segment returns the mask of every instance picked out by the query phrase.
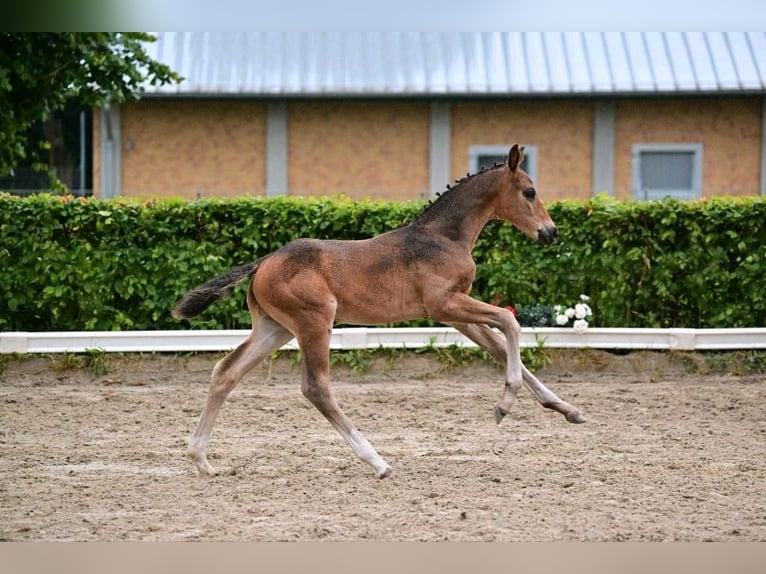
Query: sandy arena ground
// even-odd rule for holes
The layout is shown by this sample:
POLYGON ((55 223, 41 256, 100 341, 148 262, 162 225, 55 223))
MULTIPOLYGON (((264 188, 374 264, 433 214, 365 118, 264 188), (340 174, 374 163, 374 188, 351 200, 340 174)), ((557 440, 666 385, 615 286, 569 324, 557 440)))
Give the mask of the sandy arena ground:
POLYGON ((360 377, 347 368, 334 368, 335 389, 341 406, 394 469, 393 477, 379 481, 300 393, 299 370, 287 357, 260 368, 237 388, 223 407, 208 450, 210 461, 222 474, 202 479, 184 457, 186 441, 205 401, 210 371, 218 355, 109 357, 110 370, 97 378, 86 368, 67 368, 64 357, 9 360, 0 379, 0 539, 13 541, 226 540, 280 541, 303 540, 496 540, 500 541, 605 540, 766 541, 766 375, 700 374, 663 354, 633 354, 622 357, 592 352, 561 358, 538 375, 557 394, 582 409, 589 421, 583 425, 569 425, 561 415, 542 409, 525 389, 502 425, 495 425, 493 408, 502 391, 502 373, 482 362, 441 374, 434 359, 415 354, 401 359, 391 368, 382 363, 360 377))

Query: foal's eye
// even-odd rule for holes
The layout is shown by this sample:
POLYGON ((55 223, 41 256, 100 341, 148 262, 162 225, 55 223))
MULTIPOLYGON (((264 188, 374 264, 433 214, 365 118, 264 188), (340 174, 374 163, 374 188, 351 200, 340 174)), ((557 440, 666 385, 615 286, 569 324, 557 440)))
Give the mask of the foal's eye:
POLYGON ((526 188, 522 193, 522 194, 526 200, 530 201, 534 200, 536 194, 536 190, 533 188, 526 188))

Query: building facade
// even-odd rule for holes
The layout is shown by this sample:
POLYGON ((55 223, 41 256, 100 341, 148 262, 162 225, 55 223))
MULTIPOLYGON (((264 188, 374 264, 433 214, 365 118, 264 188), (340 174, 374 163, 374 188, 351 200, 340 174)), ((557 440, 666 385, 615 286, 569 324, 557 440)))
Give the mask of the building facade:
POLYGON ((502 158, 513 142, 527 146, 526 166, 546 200, 587 197, 603 191, 621 199, 688 198, 718 195, 756 195, 766 193, 766 33, 166 33, 150 46, 153 57, 170 65, 187 78, 181 85, 148 90, 140 101, 94 111, 94 193, 102 197, 185 197, 284 195, 303 196, 345 194, 351 197, 404 200, 428 197, 454 180, 502 158))

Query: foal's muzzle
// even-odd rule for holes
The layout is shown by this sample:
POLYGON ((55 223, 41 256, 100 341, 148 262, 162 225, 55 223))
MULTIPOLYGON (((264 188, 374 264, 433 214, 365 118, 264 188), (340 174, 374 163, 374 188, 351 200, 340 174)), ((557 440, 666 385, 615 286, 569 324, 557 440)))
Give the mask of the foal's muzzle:
POLYGON ((549 245, 554 243, 558 240, 559 234, 558 229, 553 225, 545 225, 538 230, 537 243, 543 245, 549 245))

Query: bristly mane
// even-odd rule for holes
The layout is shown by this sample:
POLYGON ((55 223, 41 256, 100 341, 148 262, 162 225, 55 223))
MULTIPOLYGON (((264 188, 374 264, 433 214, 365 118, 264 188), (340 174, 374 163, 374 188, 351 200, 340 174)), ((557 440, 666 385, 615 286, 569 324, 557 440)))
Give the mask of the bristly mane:
POLYGON ((474 178, 479 175, 487 172, 508 165, 504 162, 496 162, 490 167, 482 166, 480 170, 473 174, 467 173, 465 177, 455 180, 453 185, 447 184, 445 191, 436 193, 436 200, 429 200, 421 213, 416 219, 416 221, 421 221, 425 218, 427 214, 431 213, 434 206, 445 203, 445 198, 451 198, 456 193, 460 192, 460 187, 474 178))

